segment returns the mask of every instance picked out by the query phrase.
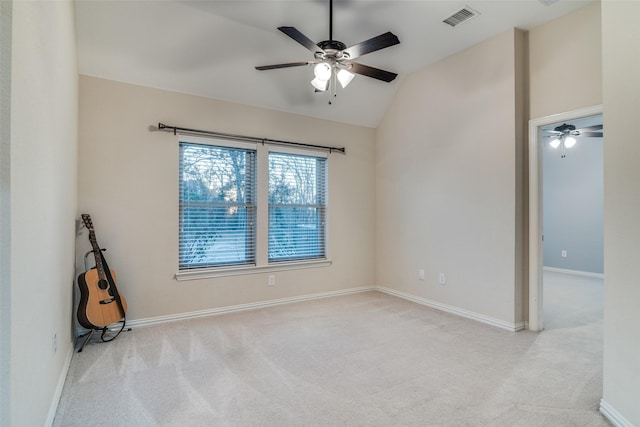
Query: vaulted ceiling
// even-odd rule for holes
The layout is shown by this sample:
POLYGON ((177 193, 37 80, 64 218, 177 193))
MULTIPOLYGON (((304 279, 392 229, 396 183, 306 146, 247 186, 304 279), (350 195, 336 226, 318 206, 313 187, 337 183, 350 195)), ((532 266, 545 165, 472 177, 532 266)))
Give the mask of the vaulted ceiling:
POLYGON ((333 8, 333 38, 350 46, 391 30, 399 37, 400 44, 358 58, 358 62, 397 73, 398 77, 389 84, 359 74, 347 88, 339 90, 329 106, 329 93, 315 93, 310 83, 314 70, 307 66, 257 72, 254 66, 313 60, 312 53, 278 30, 278 26, 293 26, 315 42, 329 39, 329 0, 271 0, 185 1, 163 0, 138 1, 126 0, 76 0, 76 15, 79 70, 82 74, 320 118, 376 128, 400 83, 412 72, 514 27, 529 29, 588 4, 592 0, 558 0, 548 5, 542 0, 335 0, 333 8), (466 6, 480 14, 454 28, 441 21, 466 6))

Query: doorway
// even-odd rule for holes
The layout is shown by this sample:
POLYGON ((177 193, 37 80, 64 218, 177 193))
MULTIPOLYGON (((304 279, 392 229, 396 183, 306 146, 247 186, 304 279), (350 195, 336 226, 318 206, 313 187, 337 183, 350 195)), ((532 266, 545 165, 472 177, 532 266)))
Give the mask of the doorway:
MULTIPOLYGON (((553 135, 549 130, 555 129, 558 123, 564 124, 568 122, 588 123, 589 118, 602 115, 602 107, 601 105, 531 120, 529 124, 529 261, 529 318, 528 329, 535 331, 544 330, 544 285, 544 262, 545 258, 543 240, 544 213, 543 208, 543 153, 544 143, 549 144, 553 135)), ((570 155, 570 148, 565 148, 563 140, 558 147, 558 157, 570 155)), ((565 262, 569 260, 567 249, 554 248, 553 254, 558 251, 561 258, 565 258, 565 262)), ((575 271, 577 267, 566 268, 567 271, 575 271)), ((548 260, 550 255, 546 254, 548 260)))

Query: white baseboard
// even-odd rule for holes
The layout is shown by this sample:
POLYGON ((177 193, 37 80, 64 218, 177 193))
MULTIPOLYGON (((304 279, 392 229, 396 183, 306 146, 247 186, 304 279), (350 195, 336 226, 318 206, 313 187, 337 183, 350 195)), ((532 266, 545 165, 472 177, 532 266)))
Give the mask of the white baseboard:
POLYGON ((158 324, 180 320, 216 315, 262 308, 297 302, 336 296, 376 290, 372 285, 371 287, 358 287, 305 295, 250 303, 216 308, 156 317, 130 320, 127 321, 127 326, 133 328, 158 324))
POLYGON ((497 319, 473 312, 456 307, 448 305, 424 298, 384 287, 376 287, 378 291, 399 297, 423 305, 442 311, 470 319, 513 332, 519 331, 525 329, 525 322, 512 323, 497 319))
POLYGON ((45 427, 49 427, 53 425, 54 420, 61 397, 66 378, 69 370, 72 358, 74 351, 74 347, 71 342, 68 347, 67 354, 64 363, 63 368, 60 374, 58 381, 50 406, 45 424, 45 427))
POLYGON ((604 279, 604 274, 598 273, 581 271, 575 270, 565 269, 553 267, 546 267, 546 266, 542 268, 545 271, 561 273, 568 274, 576 275, 586 277, 590 277, 604 279))
POLYGON ((176 314, 131 320, 127 321, 127 326, 133 328, 141 327, 188 319, 256 309, 329 297, 344 295, 375 290, 427 306, 442 311, 460 316, 513 332, 523 330, 526 326, 525 322, 512 323, 493 318, 456 307, 451 306, 384 287, 359 287, 278 299, 250 303, 176 314))
POLYGON ((601 399, 600 406, 599 410, 602 415, 616 427, 636 427, 629 421, 612 406, 603 399, 601 399))

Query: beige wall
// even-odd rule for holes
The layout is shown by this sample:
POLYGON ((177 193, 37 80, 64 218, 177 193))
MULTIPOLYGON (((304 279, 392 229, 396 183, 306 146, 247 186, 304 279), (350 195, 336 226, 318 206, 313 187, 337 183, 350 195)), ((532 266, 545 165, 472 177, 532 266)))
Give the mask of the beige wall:
POLYGON ((523 33, 511 30, 406 77, 377 131, 376 191, 377 213, 377 280, 379 285, 504 322, 513 326, 522 321, 522 272, 515 269, 516 259, 521 256, 519 245, 522 228, 519 201, 516 194, 523 184, 516 178, 522 159, 522 129, 516 129, 517 116, 524 113, 521 90, 523 67, 515 62, 524 60, 515 47, 523 48, 523 33), (437 284, 440 271, 446 275, 446 286, 437 284), (418 269, 425 269, 425 281, 419 280, 418 269))
POLYGON ((640 324, 640 266, 638 262, 640 235, 640 145, 638 141, 638 114, 640 106, 640 29, 637 24, 637 18, 640 14, 640 2, 614 1, 603 1, 602 6, 603 73, 603 100, 605 137, 604 142, 605 220, 605 303, 604 388, 603 401, 626 419, 631 425, 640 426, 640 338, 638 331, 640 324))
POLYGON ((600 22, 600 2, 594 2, 593 4, 537 27, 529 31, 530 72, 530 118, 538 118, 600 104, 602 103, 602 56, 600 22))
POLYGON ((18 2, 13 3, 10 170, 10 291, 11 295, 10 378, 10 426, 41 426, 52 420, 56 393, 60 393, 64 373, 72 351, 71 321, 74 274, 75 227, 77 184, 77 72, 73 6, 71 2, 18 2), (54 333, 57 340, 57 352, 53 347, 54 333))
MULTIPOLYGON (((372 268, 374 256, 374 133, 372 129, 335 123, 288 114, 89 77, 80 76, 79 172, 79 213, 91 213, 99 243, 108 249, 107 258, 110 265, 117 273, 119 288, 128 302, 128 319, 136 320, 336 290, 375 285, 375 275, 372 268), (347 154, 332 153, 329 157, 329 254, 333 261, 332 266, 306 269, 177 282, 173 277, 177 270, 178 232, 178 146, 176 137, 171 133, 150 131, 149 127, 159 122, 185 127, 307 143, 346 147, 347 154), (277 286, 267 287, 267 274, 275 274, 277 286)), ((84 233, 79 239, 79 255, 88 249, 89 244, 84 233)))
POLYGON ((12 1, 0 1, 0 425, 9 425, 10 419, 10 392, 11 388, 10 375, 10 363, 11 309, 10 298, 11 294, 10 267, 10 238, 11 234, 10 225, 10 134, 11 67, 12 1))

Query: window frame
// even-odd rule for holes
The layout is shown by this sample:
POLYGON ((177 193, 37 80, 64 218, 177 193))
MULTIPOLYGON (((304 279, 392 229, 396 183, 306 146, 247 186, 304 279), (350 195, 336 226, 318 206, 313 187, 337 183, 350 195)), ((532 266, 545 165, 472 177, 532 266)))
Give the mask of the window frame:
MULTIPOLYGON (((329 238, 330 233, 329 220, 330 213, 329 202, 330 164, 327 152, 311 149, 287 147, 266 143, 257 143, 224 139, 217 137, 203 137, 177 133, 178 150, 176 168, 179 169, 180 161, 180 151, 179 146, 180 142, 222 147, 249 149, 255 150, 256 154, 255 165, 256 196, 255 203, 255 264, 228 265, 217 267, 202 267, 190 269, 179 269, 179 253, 180 217, 177 222, 176 249, 176 272, 174 278, 178 281, 184 281, 281 271, 326 267, 331 265, 329 238), (325 197, 324 258, 303 259, 269 262, 268 250, 269 216, 269 202, 268 193, 269 171, 268 161, 270 152, 316 157, 325 157, 325 197)), ((178 207, 180 203, 180 189, 178 188, 177 201, 178 207)), ((181 177, 177 176, 179 188, 181 177)))

